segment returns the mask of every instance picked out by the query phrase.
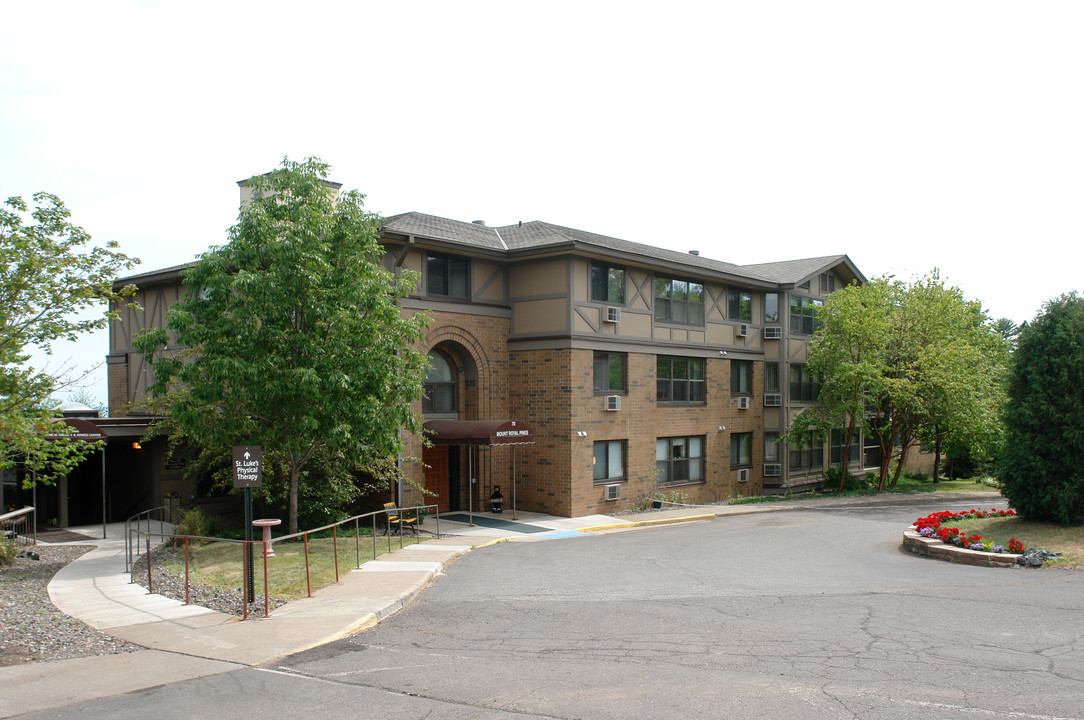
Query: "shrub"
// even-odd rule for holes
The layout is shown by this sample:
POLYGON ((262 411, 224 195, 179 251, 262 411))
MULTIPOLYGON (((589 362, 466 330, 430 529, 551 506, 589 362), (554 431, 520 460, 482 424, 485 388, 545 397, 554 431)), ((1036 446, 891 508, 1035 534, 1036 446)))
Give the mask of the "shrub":
POLYGON ((0 565, 11 565, 15 562, 17 554, 17 549, 15 543, 6 537, 0 535, 0 565))
POLYGON ((1084 523, 1084 466, 1078 461, 1084 454, 1084 408, 1080 388, 1084 386, 1084 299, 1073 293, 1046 303, 1043 313, 1021 330, 1017 348, 1013 355, 1006 411, 1006 437, 999 476, 1003 494, 1022 516, 1031 521, 1052 521, 1067 525, 1084 523))
POLYGON ((175 528, 175 534, 209 537, 216 537, 222 533, 222 524, 217 517, 204 513, 201 507, 197 506, 180 511, 180 517, 175 528))
MULTIPOLYGON (((847 492, 867 489, 870 485, 868 476, 872 473, 867 473, 866 476, 857 476, 850 472, 846 471, 846 476, 843 480, 843 491, 847 492)), ((840 486, 841 475, 845 472, 842 467, 831 467, 824 472, 825 487, 827 490, 836 491, 840 486)))

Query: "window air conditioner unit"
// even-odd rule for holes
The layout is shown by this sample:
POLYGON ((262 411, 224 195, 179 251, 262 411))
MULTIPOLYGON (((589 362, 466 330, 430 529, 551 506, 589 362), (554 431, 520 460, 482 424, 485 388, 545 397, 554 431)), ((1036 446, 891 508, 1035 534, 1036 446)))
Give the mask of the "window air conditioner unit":
POLYGON ((619 500, 621 497, 621 485, 615 484, 605 486, 606 493, 605 497, 606 501, 610 501, 619 500))
POLYGON ((780 407, 782 404, 782 395, 777 393, 768 393, 764 395, 764 407, 780 407))
POLYGON ((737 336, 744 337, 748 336, 749 328, 748 324, 743 323, 738 325, 737 330, 737 336))
POLYGON ((782 337, 782 330, 781 326, 768 326, 764 328, 763 335, 764 339, 775 340, 780 340, 782 337))
POLYGON ((617 395, 606 396, 606 411, 617 411, 621 409, 621 396, 617 395))
POLYGON ((781 477, 781 464, 775 463, 765 464, 764 467, 764 473, 763 473, 765 477, 781 477))
POLYGON ((606 307, 606 312, 605 321, 611 323, 619 323, 621 319, 621 307, 606 307))
POLYGON ((749 409, 750 405, 750 398, 746 396, 738 398, 738 410, 744 410, 749 409))
POLYGON ((747 482, 749 478, 749 469, 739 469, 738 472, 738 482, 747 482))

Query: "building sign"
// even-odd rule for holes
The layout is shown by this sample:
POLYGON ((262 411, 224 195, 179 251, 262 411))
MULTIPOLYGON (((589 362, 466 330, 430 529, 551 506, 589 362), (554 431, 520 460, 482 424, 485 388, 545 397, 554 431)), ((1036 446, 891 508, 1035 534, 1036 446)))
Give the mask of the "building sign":
POLYGON ((251 488, 260 487, 262 482, 262 450, 260 446, 235 446, 232 451, 233 461, 234 488, 251 488))
POLYGON ((71 440, 91 443, 108 440, 107 435, 92 423, 86 420, 75 418, 53 419, 51 422, 57 425, 63 425, 67 427, 67 431, 46 434, 46 439, 50 441, 65 440, 71 440))

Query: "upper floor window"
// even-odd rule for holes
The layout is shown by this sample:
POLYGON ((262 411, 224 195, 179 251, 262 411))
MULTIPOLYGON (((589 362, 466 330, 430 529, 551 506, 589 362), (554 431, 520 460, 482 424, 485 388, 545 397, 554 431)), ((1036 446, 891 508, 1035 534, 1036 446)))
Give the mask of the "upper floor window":
POLYGON ((752 321, 752 294, 749 290, 731 288, 728 292, 728 318, 731 320, 737 320, 748 323, 752 321))
POLYGON ((780 384, 779 380, 780 364, 774 363, 764 363, 764 391, 767 393, 780 393, 780 384))
POLYGON ((687 358, 659 356, 657 360, 657 400, 661 402, 705 402, 704 360, 700 358, 687 358))
POLYGON ((753 374, 752 361, 740 360, 736 360, 730 362, 731 372, 731 392, 738 394, 747 394, 752 393, 752 376, 753 374))
POLYGON ((655 320, 670 322, 702 325, 704 321, 704 288, 702 283, 667 278, 657 277, 654 283, 655 305, 654 314, 655 320))
POLYGON ((659 485, 674 484, 704 480, 704 436, 661 438, 657 440, 656 453, 656 467, 659 485))
POLYGON ((765 294, 765 312, 764 321, 767 323, 779 322, 779 294, 774 292, 765 294))
POLYGON ((623 268, 610 266, 599 263, 592 263, 590 270, 590 298, 592 302, 596 302, 623 305, 625 301, 625 272, 623 268))
POLYGON ((426 262, 426 288, 428 295, 467 299, 470 297, 470 287, 469 276, 470 264, 469 259, 455 256, 429 255, 426 262))
POLYGON ((610 441, 593 442, 593 479, 595 483, 603 483, 625 480, 625 454, 626 440, 613 440, 610 441))
POLYGON ((811 402, 815 400, 819 392, 819 385, 805 364, 791 364, 789 369, 790 375, 790 401, 795 402, 811 402))
POLYGON ((428 354, 429 368, 426 375, 422 405, 423 413, 452 413, 458 410, 457 400, 458 378, 455 368, 448 357, 439 351, 432 351, 428 354))
POLYGON ((790 296, 790 329, 791 333, 810 335, 814 333, 816 328, 816 321, 815 314, 817 308, 823 306, 823 301, 801 296, 790 296))
POLYGON ((624 392, 626 388, 626 354, 613 352, 595 352, 593 358, 593 388, 595 393, 603 394, 617 392, 624 392))
POLYGON ((835 276, 827 273, 824 273, 819 276, 820 288, 820 294, 825 295, 835 291, 836 287, 836 280, 835 276))

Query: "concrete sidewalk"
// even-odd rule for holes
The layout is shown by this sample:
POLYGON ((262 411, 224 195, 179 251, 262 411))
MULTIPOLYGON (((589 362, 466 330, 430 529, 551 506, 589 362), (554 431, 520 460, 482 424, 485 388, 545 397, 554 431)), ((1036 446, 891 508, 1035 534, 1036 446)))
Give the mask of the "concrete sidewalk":
MULTIPOLYGON (((440 533, 445 536, 384 554, 343 575, 340 582, 274 610, 269 618, 262 618, 262 609, 248 621, 146 592, 142 586, 131 583, 126 568, 122 525, 108 526, 106 540, 100 539, 101 528, 72 529, 94 538, 67 544, 94 544, 96 548, 63 568, 48 585, 52 601, 61 611, 115 637, 148 648, 132 653, 3 667, 0 672, 0 717, 8 717, 252 666, 267 666, 279 658, 359 633, 399 610, 465 552, 501 541, 538 542, 661 524, 707 520, 722 516, 771 512, 914 504, 937 504, 947 508, 975 503, 986 505, 1001 499, 995 492, 968 494, 932 494, 869 498, 819 499, 730 506, 684 507, 618 517, 599 515, 576 518, 561 518, 520 511, 515 515, 474 514, 475 525, 440 518, 440 533)), ((436 526, 430 518, 427 529, 436 526)))

